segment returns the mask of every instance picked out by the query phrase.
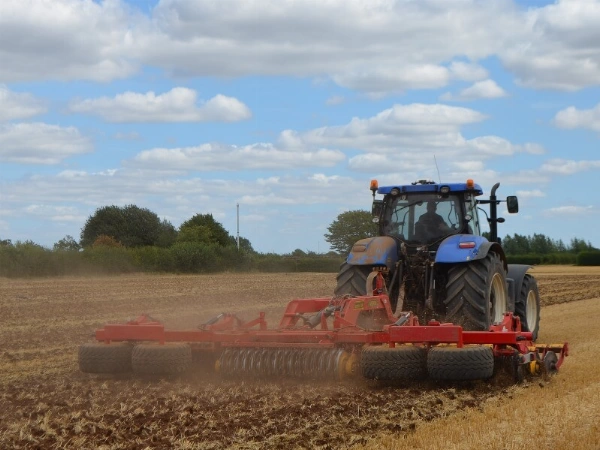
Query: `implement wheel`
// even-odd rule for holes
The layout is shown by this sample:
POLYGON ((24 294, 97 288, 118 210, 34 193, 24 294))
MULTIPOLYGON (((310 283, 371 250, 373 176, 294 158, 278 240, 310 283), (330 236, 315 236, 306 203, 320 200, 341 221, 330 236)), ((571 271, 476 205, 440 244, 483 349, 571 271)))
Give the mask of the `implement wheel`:
POLYGON ((96 342, 94 343, 87 343, 80 346, 78 352, 78 360, 80 371, 87 373, 123 373, 131 370, 132 345, 125 343, 113 343, 109 344, 96 342))
POLYGON ((414 379, 424 378, 426 375, 426 352, 424 348, 413 346, 399 346, 392 348, 381 346, 368 346, 363 349, 361 355, 361 368, 363 377, 369 379, 387 381, 414 379))
POLYGON ((504 313, 509 311, 509 300, 507 287, 506 274, 503 263, 499 255, 495 253, 489 253, 485 258, 467 263, 458 264, 449 269, 446 288, 447 296, 444 302, 446 306, 447 311, 445 320, 462 326, 465 330, 478 331, 487 331, 493 323, 502 321, 504 313))
POLYGON ((162 345, 154 344, 139 344, 134 347, 132 354, 132 368, 135 373, 153 375, 172 375, 184 373, 191 365, 192 359, 191 347, 183 343, 167 343, 162 345))
POLYGON ((430 378, 437 380, 457 381, 487 379, 492 377, 494 372, 494 357, 492 349, 486 346, 473 346, 460 348, 454 347, 435 347, 430 349, 427 358, 427 368, 430 378))
POLYGON ((515 305, 515 315, 519 316, 522 326, 522 330, 532 332, 533 340, 537 339, 539 331, 540 311, 540 297, 536 279, 532 276, 526 273, 517 299, 515 305))

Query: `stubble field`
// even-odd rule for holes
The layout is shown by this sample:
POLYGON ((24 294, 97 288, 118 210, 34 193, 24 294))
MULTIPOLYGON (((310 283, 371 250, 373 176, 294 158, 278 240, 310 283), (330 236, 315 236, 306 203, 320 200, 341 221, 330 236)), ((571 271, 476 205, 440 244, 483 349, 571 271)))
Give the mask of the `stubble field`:
POLYGON ((94 330, 107 322, 121 322, 146 312, 173 328, 192 328, 221 312, 235 312, 249 320, 265 310, 270 325, 275 326, 287 302, 293 298, 328 297, 334 290, 335 274, 228 274, 193 276, 157 275, 17 280, 0 278, 0 449, 37 449, 115 449, 178 448, 185 449, 322 448, 525 449, 600 449, 600 317, 600 268, 535 267, 543 304, 539 342, 569 342, 572 350, 559 375, 546 382, 537 380, 516 386, 501 377, 488 382, 441 384, 426 381, 399 386, 386 386, 357 380, 340 383, 238 382, 192 373, 178 378, 148 379, 131 376, 114 377, 80 374, 75 357, 79 344, 91 341, 94 330))

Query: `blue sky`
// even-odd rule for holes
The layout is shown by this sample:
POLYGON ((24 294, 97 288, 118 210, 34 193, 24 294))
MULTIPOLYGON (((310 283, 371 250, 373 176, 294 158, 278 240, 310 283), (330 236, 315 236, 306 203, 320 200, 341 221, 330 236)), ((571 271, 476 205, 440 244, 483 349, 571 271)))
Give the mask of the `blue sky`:
POLYGON ((78 239, 85 221, 99 206, 132 204, 149 209, 177 226, 197 213, 210 213, 235 236, 237 203, 240 211, 240 232, 259 252, 329 251, 323 236, 331 222, 343 211, 370 208, 369 180, 376 178, 382 184, 406 184, 423 177, 437 180, 436 159, 443 182, 460 182, 472 177, 488 193, 493 183, 500 182, 499 196, 519 195, 521 213, 507 217, 498 234, 542 234, 567 242, 580 237, 600 248, 598 189, 600 185, 600 3, 596 1, 529 2, 450 0, 396 1, 321 0, 317 1, 245 0, 83 1, 76 0, 0 1, 0 239, 31 240, 49 247, 68 234, 78 239))

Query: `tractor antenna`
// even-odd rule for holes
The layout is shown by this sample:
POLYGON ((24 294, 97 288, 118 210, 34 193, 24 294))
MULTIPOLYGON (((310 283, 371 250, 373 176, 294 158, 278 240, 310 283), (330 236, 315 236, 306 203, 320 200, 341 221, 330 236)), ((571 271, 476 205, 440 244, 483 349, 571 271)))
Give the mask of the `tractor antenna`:
POLYGON ((434 160, 438 175, 439 182, 441 185, 441 178, 438 165, 437 162, 435 154, 432 156, 434 156, 434 160))

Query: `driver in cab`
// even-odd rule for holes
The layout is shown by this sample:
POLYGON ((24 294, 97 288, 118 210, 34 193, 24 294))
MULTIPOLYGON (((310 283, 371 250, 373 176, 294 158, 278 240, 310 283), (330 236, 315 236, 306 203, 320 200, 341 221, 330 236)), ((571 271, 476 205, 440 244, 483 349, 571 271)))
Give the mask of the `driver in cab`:
POLYGON ((417 235, 421 236, 434 237, 439 236, 451 230, 450 228, 439 214, 436 213, 437 205, 435 201, 429 201, 427 204, 427 212, 420 216, 420 217, 416 224, 417 235))

